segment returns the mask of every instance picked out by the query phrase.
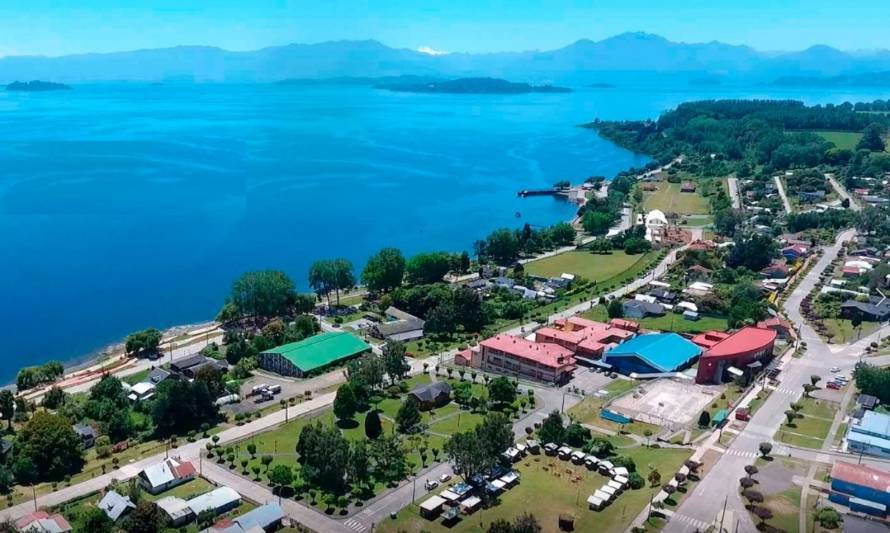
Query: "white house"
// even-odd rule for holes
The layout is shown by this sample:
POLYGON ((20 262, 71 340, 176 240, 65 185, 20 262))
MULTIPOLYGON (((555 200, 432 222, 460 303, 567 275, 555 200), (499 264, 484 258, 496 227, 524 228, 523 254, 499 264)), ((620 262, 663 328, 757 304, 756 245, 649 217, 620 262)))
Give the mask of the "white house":
POLYGON ((158 494, 193 479, 197 473, 192 463, 185 461, 180 461, 175 458, 168 458, 158 463, 147 467, 138 474, 140 482, 146 490, 152 494, 158 494))

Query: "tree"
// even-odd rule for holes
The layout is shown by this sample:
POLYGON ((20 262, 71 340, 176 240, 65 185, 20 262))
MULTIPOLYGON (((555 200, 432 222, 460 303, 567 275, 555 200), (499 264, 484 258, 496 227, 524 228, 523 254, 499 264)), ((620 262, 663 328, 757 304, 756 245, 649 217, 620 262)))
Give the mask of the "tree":
POLYGON ((351 385, 347 382, 340 386, 337 390, 333 405, 333 411, 336 417, 341 420, 352 419, 358 407, 357 401, 351 385))
POLYGON ((394 436, 384 436, 371 442, 370 453, 373 465, 374 476, 378 479, 385 482, 395 481, 403 478, 408 468, 407 460, 404 449, 401 445, 398 437, 394 436))
POLYGON ((699 427, 705 428, 709 426, 711 421, 710 414, 706 411, 702 411, 699 417, 698 422, 699 427))
POLYGON ((582 226, 586 232, 592 235, 605 235, 610 228, 614 220, 613 215, 604 212, 596 211, 586 211, 582 217, 582 226))
POLYGON ((752 465, 745 465, 744 469, 749 478, 758 473, 758 469, 755 465, 751 464, 752 465))
POLYGON ((158 385, 151 414, 158 434, 164 436, 175 434, 184 434, 191 430, 197 430, 204 423, 215 423, 219 416, 218 407, 215 403, 215 399, 210 393, 206 384, 197 380, 190 382, 183 380, 166 380, 158 385))
POLYGON ((843 520, 843 518, 837 510, 828 506, 824 506, 816 513, 816 521, 819 522, 822 527, 829 529, 837 529, 843 520))
POLYGON ((885 145, 883 139, 883 135, 886 129, 881 124, 873 123, 866 127, 862 136, 856 146, 856 150, 866 150, 874 152, 883 152, 885 149, 885 145))
POLYGON ((310 267, 308 275, 309 286, 321 297, 326 297, 329 308, 331 306, 330 293, 335 290, 337 284, 335 268, 332 261, 328 260, 317 260, 310 267))
POLYGON ((430 310, 426 317, 424 328, 424 332, 431 335, 449 335, 455 331, 458 323, 457 314, 453 305, 449 302, 444 302, 430 310))
POLYGON ((366 486, 370 479, 370 458, 368 448, 365 441, 359 440, 354 442, 351 447, 348 464, 348 475, 351 482, 360 486, 366 486))
POLYGON ((129 533, 158 533, 164 530, 168 522, 168 517, 165 512, 158 507, 154 502, 148 501, 141 501, 130 513, 125 522, 125 530, 129 533))
POLYGON ((66 393, 61 388, 54 386, 45 394, 42 401, 42 405, 46 408, 55 410, 63 405, 67 397, 66 393))
POLYGON ((406 356, 407 352, 404 343, 397 341, 390 341, 384 347, 382 351, 383 365, 393 384, 400 379, 404 379, 410 371, 411 368, 406 356))
POLYGON ((609 318, 619 318, 623 317, 623 307, 622 302, 618 299, 612 299, 607 306, 607 313, 609 318))
POLYGON ((29 460, 36 468, 36 475, 38 480, 61 480, 67 475, 79 472, 83 464, 83 452, 81 440, 72 428, 69 420, 61 416, 42 411, 36 413, 19 432, 14 450, 16 460, 29 460))
POLYGON ((593 437, 584 448, 585 452, 589 453, 601 458, 610 457, 614 452, 614 443, 603 437, 593 437))
POLYGON ((630 472, 628 478, 628 483, 631 489, 636 490, 642 488, 645 482, 643 478, 639 473, 635 472, 630 472))
POLYGON ((491 233, 486 239, 484 248, 486 253, 496 262, 500 264, 507 264, 515 260, 518 256, 520 248, 519 239, 515 231, 507 229, 498 229, 491 233))
POLYGON ((815 374, 810 376, 810 380, 811 384, 815 387, 821 379, 821 376, 815 374))
POLYGON ((516 389, 510 379, 504 376, 500 376, 491 380, 488 385, 489 397, 491 401, 501 405, 512 404, 516 398, 516 389))
POLYGON ((661 482, 661 474, 656 470, 654 469, 650 471, 647 477, 648 481, 652 487, 658 486, 661 482))
POLYGON ((486 459, 490 462, 490 466, 494 466, 500 459, 503 452, 512 445, 514 436, 512 430, 512 426, 508 417, 501 413, 491 413, 484 418, 473 430, 484 451, 486 459))
POLYGON ((366 437, 371 440, 375 440, 382 434, 382 425, 378 414, 376 410, 371 410, 366 416, 364 424, 366 437))
POLYGON ((132 333, 127 336, 125 343, 125 350, 128 355, 133 355, 137 357, 144 355, 156 353, 162 337, 161 332, 154 328, 149 328, 142 331, 132 333))
POLYGON ((768 442, 761 442, 758 447, 760 452, 761 456, 765 458, 769 456, 772 450, 772 444, 768 442))
POLYGON ((291 484, 293 480, 293 472, 290 466, 280 464, 273 466, 268 475, 269 480, 275 488, 274 493, 276 489, 280 493, 282 488, 291 484))
POLYGON ((419 285, 437 283, 442 281, 444 276, 449 272, 451 265, 451 254, 444 252, 432 252, 430 253, 421 253, 414 256, 408 260, 405 269, 408 282, 413 285, 419 285))
POLYGON ((313 485, 332 493, 340 493, 344 486, 347 467, 350 452, 349 443, 336 427, 329 427, 317 422, 313 424, 308 424, 301 430, 296 447, 302 469, 301 474, 304 480, 313 485))
POLYGON ((565 429, 564 436, 565 442, 569 445, 575 447, 583 447, 591 438, 591 430, 577 423, 572 423, 565 429))
MULTIPOLYGON (((227 303, 232 305, 241 317, 266 318, 286 315, 301 300, 295 292, 294 284, 287 275, 282 272, 273 270, 246 272, 233 282, 231 290, 227 303)), ((231 310, 225 318, 230 318, 231 310)))
POLYGON ((87 506, 81 514, 79 520, 79 528, 76 530, 81 531, 95 533, 111 533, 114 529, 114 523, 105 513, 102 509, 92 506, 87 506))
POLYGON ((348 291, 355 288, 356 282, 353 264, 348 260, 343 258, 339 258, 332 261, 333 278, 337 299, 337 306, 340 306, 340 291, 348 291))
POLYGON ((11 428, 11 424, 14 414, 15 402, 15 398, 12 392, 8 389, 0 390, 0 418, 7 421, 8 428, 11 428))
POLYGON ((459 471, 467 482, 485 469, 489 463, 484 450, 473 431, 469 431, 453 434, 444 445, 444 451, 454 465, 455 471, 459 471))
POLYGON ((399 432, 408 434, 415 433, 419 431, 422 418, 417 400, 412 396, 408 396, 402 403, 396 415, 396 421, 399 432))
POLYGON ((785 415, 787 420, 787 425, 791 425, 796 417, 797 416, 794 410, 789 409, 784 412, 785 415))
POLYGON ((464 406, 468 406, 472 397, 472 385, 466 382, 457 382, 452 388, 452 399, 459 405, 464 406))
POLYGON ((809 383, 805 383, 804 385, 803 383, 803 393, 804 397, 809 398, 812 392, 816 390, 817 388, 816 386, 809 383))
POLYGON ((756 504, 762 503, 764 500, 762 493, 752 489, 745 489, 742 494, 743 496, 749 503, 748 508, 752 508, 756 504))
POLYGON ((554 410, 545 418, 539 431, 539 436, 542 442, 547 443, 553 443, 560 444, 564 441, 565 429, 563 425, 563 421, 559 411, 554 410))
POLYGON ((361 280, 371 292, 388 292, 400 286, 404 278, 406 262, 400 250, 393 248, 385 248, 369 258, 361 275, 361 280))
POLYGON ((773 517, 772 511, 768 508, 764 506, 758 506, 754 508, 754 514, 759 518, 761 522, 760 526, 762 527, 765 523, 765 522, 773 517))

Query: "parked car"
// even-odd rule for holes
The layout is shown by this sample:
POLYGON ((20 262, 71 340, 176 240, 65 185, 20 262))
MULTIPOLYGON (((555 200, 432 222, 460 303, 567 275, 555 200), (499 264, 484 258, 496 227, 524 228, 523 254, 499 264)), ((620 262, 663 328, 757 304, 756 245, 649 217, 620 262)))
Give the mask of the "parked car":
POLYGON ((424 485, 427 491, 430 491, 438 487, 439 483, 435 480, 427 479, 424 485))
POLYGON ((837 373, 840 372, 840 368, 836 366, 832 367, 831 367, 830 371, 833 373, 837 373))
POLYGON ((439 479, 440 483, 445 483, 451 480, 452 476, 449 473, 445 473, 441 475, 439 479))
POLYGON ((828 382, 827 387, 829 389, 838 390, 842 388, 841 384, 835 381, 830 381, 832 382, 828 382))

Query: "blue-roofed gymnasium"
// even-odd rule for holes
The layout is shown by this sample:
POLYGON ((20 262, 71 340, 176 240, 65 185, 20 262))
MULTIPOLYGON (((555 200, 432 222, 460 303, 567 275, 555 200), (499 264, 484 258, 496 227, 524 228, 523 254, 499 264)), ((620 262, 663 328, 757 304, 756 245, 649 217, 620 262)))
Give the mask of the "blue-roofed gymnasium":
POLYGON ((702 349, 694 343, 675 333, 657 333, 638 336, 617 346, 606 353, 603 358, 603 362, 611 366, 614 371, 626 374, 651 374, 675 372, 683 370, 693 364, 702 353, 702 349))

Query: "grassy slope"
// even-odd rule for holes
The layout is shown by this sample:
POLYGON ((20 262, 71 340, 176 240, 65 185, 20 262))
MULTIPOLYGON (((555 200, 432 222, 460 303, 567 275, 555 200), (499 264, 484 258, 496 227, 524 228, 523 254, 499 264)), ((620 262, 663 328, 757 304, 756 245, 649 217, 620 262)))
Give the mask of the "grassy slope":
POLYGON ((573 251, 531 262, 525 265, 526 272, 531 275, 549 277, 557 277, 564 273, 570 273, 599 282, 609 279, 629 269, 638 262, 646 258, 645 254, 628 255, 622 250, 617 250, 610 254, 594 254, 584 251, 573 251))
POLYGON ((671 183, 664 181, 658 183, 658 190, 653 192, 644 192, 643 208, 647 211, 658 209, 666 213, 675 213, 683 215, 700 214, 708 214, 710 210, 708 201, 697 192, 693 193, 680 193, 680 183, 671 183))

